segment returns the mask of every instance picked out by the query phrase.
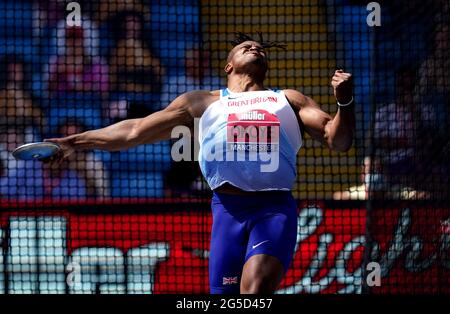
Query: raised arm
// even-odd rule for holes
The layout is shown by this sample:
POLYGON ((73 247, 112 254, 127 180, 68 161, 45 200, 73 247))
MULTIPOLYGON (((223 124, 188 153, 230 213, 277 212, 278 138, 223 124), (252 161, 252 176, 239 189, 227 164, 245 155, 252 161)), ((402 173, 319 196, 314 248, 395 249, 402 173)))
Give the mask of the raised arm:
POLYGON ((142 144, 147 144, 157 142, 163 140, 170 139, 172 129, 176 126, 180 125, 193 126, 194 118, 201 115, 204 110, 204 98, 209 96, 209 92, 203 91, 187 92, 175 99, 169 106, 162 110, 143 118, 125 120, 101 129, 92 130, 62 138, 58 138, 46 139, 45 141, 58 143, 61 147, 63 152, 51 160, 53 162, 59 162, 66 158, 76 150, 97 149, 109 151, 115 151, 124 150, 142 144))
POLYGON ((332 80, 332 84, 337 102, 341 104, 346 104, 352 101, 348 106, 339 106, 336 115, 332 117, 321 109, 315 101, 299 92, 291 89, 285 90, 286 96, 292 105, 298 112, 302 124, 305 130, 312 138, 321 142, 328 147, 333 150, 345 152, 349 150, 352 144, 355 127, 355 122, 354 105, 352 93, 352 81, 351 74, 339 70, 335 72, 332 80))

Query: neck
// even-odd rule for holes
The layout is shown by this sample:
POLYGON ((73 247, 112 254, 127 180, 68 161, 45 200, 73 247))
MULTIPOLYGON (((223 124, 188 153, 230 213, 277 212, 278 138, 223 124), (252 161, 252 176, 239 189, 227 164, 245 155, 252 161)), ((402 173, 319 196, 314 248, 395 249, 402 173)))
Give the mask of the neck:
POLYGON ((227 86, 230 91, 235 92, 236 92, 259 91, 264 89, 263 79, 256 79, 248 74, 234 74, 228 76, 228 82, 227 86))

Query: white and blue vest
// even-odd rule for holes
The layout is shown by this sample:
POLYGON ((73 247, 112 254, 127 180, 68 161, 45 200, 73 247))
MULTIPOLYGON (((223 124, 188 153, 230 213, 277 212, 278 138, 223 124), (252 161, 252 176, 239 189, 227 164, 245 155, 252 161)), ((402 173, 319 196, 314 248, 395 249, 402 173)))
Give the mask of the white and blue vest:
POLYGON ((302 139, 298 120, 283 91, 268 90, 236 93, 224 88, 221 92, 220 99, 211 104, 204 112, 199 123, 199 140, 200 144, 199 159, 200 168, 211 189, 215 189, 224 184, 228 183, 245 191, 291 190, 296 178, 296 156, 302 144, 302 139))

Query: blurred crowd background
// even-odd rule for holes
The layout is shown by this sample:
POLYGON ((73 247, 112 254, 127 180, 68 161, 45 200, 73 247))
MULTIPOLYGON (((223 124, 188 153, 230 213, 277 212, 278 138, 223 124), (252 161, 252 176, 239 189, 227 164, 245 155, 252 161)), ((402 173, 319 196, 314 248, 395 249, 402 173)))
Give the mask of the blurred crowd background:
POLYGON ((81 26, 68 26, 66 1, 53 0, 41 1, 0 1, 0 198, 6 200, 86 198, 196 197, 210 194, 195 162, 172 162, 170 152, 172 143, 168 141, 114 153, 95 151, 78 152, 59 167, 50 167, 39 162, 15 160, 10 153, 17 146, 46 138, 64 136, 109 125, 124 119, 143 117, 166 106, 181 93, 195 89, 214 90, 226 87, 226 78, 222 70, 234 31, 253 33, 260 30, 267 39, 287 43, 287 50, 270 52, 269 88, 295 88, 314 98, 328 112, 335 113, 336 106, 329 82, 335 68, 342 67, 354 74, 358 124, 354 148, 346 154, 331 153, 307 137, 298 161, 298 179, 294 191, 296 197, 303 199, 449 199, 450 43, 450 5, 448 0, 418 1, 380 1, 382 26, 373 28, 367 25, 367 2, 354 0, 262 1, 190 1, 186 0, 146 1, 142 0, 78 1, 81 8, 81 26))

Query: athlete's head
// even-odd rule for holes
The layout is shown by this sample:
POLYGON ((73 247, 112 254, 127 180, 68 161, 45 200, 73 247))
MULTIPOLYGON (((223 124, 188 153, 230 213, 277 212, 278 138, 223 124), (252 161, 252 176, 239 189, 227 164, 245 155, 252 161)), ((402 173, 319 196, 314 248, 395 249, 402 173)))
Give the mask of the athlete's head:
POLYGON ((241 33, 236 33, 236 38, 232 41, 233 47, 228 55, 225 71, 228 75, 233 74, 250 74, 258 76, 264 79, 268 68, 267 54, 266 49, 274 47, 285 49, 285 45, 273 42, 264 42, 261 33, 258 33, 259 37, 259 41, 254 39, 248 35, 241 33))

